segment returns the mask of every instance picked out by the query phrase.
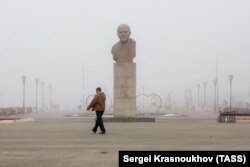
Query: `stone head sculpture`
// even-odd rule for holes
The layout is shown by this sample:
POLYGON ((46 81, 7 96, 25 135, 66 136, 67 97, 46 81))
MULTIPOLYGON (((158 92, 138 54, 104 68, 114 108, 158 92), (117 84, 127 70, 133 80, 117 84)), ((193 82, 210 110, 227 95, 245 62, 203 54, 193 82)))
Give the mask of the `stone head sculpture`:
POLYGON ((118 63, 133 63, 133 60, 136 55, 136 41, 131 38, 130 37, 131 33, 130 28, 129 26, 125 24, 122 24, 118 26, 117 30, 117 34, 120 40, 120 41, 113 45, 111 53, 112 53, 113 57, 114 60, 118 63))
POLYGON ((130 28, 129 26, 125 24, 122 24, 118 26, 117 30, 117 34, 121 42, 125 43, 126 42, 129 40, 131 33, 130 28))

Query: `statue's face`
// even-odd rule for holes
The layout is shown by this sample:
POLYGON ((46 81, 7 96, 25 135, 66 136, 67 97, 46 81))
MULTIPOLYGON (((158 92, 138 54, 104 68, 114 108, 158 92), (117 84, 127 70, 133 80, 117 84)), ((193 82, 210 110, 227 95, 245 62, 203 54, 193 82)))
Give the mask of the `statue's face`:
POLYGON ((130 34, 130 30, 128 26, 120 26, 117 31, 118 36, 120 40, 120 41, 125 42, 129 39, 131 32, 130 34))

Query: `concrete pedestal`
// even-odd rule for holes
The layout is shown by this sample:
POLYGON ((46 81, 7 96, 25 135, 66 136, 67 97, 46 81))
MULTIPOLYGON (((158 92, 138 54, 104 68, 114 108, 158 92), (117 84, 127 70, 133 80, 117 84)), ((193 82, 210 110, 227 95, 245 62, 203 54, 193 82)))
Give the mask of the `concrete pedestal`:
POLYGON ((134 63, 114 63, 114 117, 135 117, 136 115, 136 64, 134 63))

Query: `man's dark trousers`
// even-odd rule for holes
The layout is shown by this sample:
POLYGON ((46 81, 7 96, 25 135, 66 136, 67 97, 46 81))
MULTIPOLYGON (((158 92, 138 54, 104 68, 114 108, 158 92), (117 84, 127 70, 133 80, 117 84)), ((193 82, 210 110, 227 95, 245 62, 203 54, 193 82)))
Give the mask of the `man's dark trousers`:
POLYGON ((96 111, 96 120, 95 127, 94 125, 93 131, 97 131, 99 125, 100 127, 100 128, 102 132, 106 132, 106 130, 105 130, 102 118, 102 116, 104 112, 105 111, 96 111))

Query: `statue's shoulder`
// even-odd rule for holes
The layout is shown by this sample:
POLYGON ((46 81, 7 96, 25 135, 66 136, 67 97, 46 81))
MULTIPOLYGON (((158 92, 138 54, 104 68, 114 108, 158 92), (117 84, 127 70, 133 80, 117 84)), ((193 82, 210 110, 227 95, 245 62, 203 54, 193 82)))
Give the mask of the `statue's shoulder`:
POLYGON ((120 45, 120 41, 116 42, 113 46, 114 47, 120 45))
POLYGON ((117 43, 116 43, 112 46, 111 53, 114 54, 117 50, 117 49, 120 44, 118 41, 117 43))
POLYGON ((112 49, 113 49, 117 48, 120 44, 120 42, 115 43, 112 47, 112 49))

